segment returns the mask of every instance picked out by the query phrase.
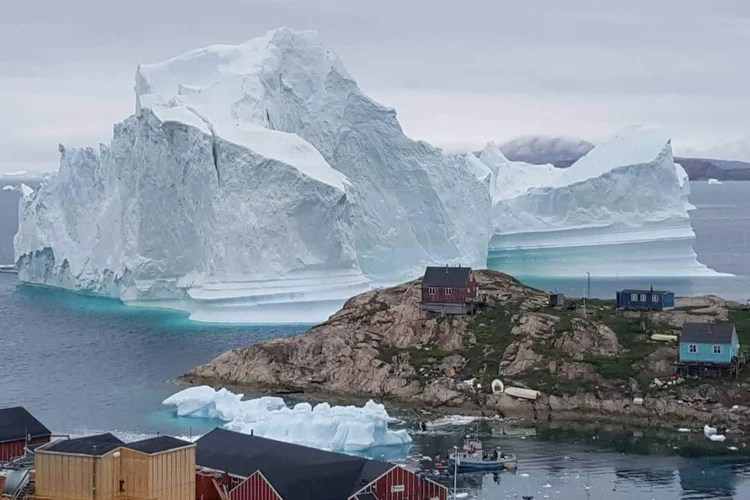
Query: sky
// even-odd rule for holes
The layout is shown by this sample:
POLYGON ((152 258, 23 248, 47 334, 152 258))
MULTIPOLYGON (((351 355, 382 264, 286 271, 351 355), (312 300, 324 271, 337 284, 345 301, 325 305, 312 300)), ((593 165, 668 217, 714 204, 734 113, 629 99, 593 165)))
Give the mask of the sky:
POLYGON ((0 19, 0 172, 57 169, 59 143, 74 147, 110 142, 113 124, 134 113, 133 75, 138 64, 157 62, 195 48, 217 43, 241 43, 279 26, 318 30, 365 92, 382 103, 395 108, 406 134, 454 151, 481 147, 490 140, 501 142, 525 135, 546 135, 601 140, 630 124, 664 127, 672 136, 676 154, 750 161, 750 3, 746 0, 463 0, 459 2, 444 0, 141 0, 29 0, 3 3, 0 19))

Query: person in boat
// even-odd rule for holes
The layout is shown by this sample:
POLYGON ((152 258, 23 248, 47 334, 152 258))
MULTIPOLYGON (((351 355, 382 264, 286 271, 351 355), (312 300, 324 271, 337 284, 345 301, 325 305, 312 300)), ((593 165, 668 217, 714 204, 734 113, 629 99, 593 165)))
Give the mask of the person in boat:
POLYGON ((496 461, 498 458, 498 451, 496 450, 493 451, 492 460, 496 461))

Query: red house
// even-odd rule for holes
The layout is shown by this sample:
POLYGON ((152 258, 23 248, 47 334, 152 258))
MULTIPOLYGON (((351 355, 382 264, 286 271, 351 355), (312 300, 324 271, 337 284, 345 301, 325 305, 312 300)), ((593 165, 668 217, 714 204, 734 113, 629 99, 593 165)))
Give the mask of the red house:
POLYGON ((465 315, 472 312, 473 301, 477 298, 478 288, 472 269, 467 267, 427 267, 422 282, 421 292, 422 296, 422 307, 424 311, 446 315, 465 315))
POLYGON ((9 461, 14 458, 20 457, 26 454, 25 450, 27 446, 37 445, 50 442, 51 432, 24 408, 19 406, 0 409, 0 461, 9 461))
POLYGON ((219 477, 227 476, 229 480, 229 500, 447 500, 447 488, 399 466, 383 462, 310 448, 217 428, 198 439, 196 461, 204 476, 207 469, 217 472, 219 477))

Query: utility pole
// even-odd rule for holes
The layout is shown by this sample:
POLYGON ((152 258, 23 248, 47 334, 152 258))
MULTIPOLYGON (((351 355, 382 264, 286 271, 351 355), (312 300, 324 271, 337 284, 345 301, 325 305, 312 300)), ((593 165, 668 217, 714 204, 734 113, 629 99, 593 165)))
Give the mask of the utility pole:
POLYGON ((453 494, 453 498, 456 499, 457 497, 457 469, 459 457, 458 456, 458 447, 454 445, 454 473, 453 494))
POLYGON ((591 277, 590 272, 587 272, 587 298, 590 299, 590 289, 591 291, 590 279, 591 277))

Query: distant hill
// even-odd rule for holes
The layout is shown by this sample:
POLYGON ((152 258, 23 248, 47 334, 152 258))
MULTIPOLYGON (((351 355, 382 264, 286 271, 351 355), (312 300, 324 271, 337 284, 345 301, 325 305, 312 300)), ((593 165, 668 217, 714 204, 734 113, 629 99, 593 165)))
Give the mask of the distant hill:
MULTIPOLYGON (((570 138, 535 136, 524 136, 508 142, 500 146, 501 150, 510 161, 521 161, 533 164, 551 164, 560 168, 566 168, 570 166, 592 149, 594 145, 586 141, 570 138)), ((706 180, 713 178, 718 180, 741 181, 750 181, 750 163, 739 161, 696 158, 676 157, 675 161, 683 166, 692 181, 706 180)))

